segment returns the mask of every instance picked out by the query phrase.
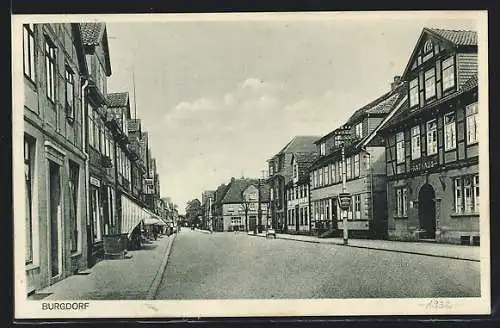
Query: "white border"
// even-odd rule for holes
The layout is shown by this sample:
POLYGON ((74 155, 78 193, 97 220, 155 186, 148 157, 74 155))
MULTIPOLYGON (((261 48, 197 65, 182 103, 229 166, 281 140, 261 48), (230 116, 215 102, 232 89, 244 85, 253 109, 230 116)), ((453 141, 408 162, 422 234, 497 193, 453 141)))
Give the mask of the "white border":
MULTIPOLYGON (((209 300, 155 301, 88 301, 90 305, 87 310, 69 311, 60 310, 43 311, 41 307, 42 301, 28 301, 25 294, 24 229, 23 210, 15 212, 14 226, 15 232, 15 319, 82 318, 212 317, 263 316, 293 316, 380 315, 431 315, 490 314, 490 269, 489 184, 488 129, 484 128, 480 132, 480 160, 481 210, 480 220, 481 242, 480 250, 481 258, 481 298, 397 299, 340 299, 276 300, 209 300), (440 308, 430 308, 426 306, 432 300, 444 301, 448 306, 440 308)), ((12 15, 13 125, 13 181, 23 181, 22 146, 24 104, 24 85, 22 69, 22 43, 21 24, 28 22, 35 23, 81 22, 85 21, 128 22, 201 21, 270 20, 292 20, 344 19, 365 21, 369 19, 383 20, 388 19, 404 20, 419 15, 428 19, 445 17, 477 19, 479 70, 479 108, 481 127, 488 127, 488 55, 487 11, 420 11, 418 12, 355 12, 249 13, 187 14, 137 14, 103 15, 12 15)), ((14 199, 14 209, 24 208, 22 183, 13 185, 14 199)))

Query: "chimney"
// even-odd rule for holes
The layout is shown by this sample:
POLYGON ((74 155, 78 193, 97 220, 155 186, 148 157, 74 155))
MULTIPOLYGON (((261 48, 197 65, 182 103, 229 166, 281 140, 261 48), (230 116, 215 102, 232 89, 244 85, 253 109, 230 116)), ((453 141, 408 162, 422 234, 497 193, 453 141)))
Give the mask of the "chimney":
POLYGON ((391 91, 393 90, 400 84, 401 80, 401 76, 394 76, 394 79, 392 83, 391 84, 391 91))

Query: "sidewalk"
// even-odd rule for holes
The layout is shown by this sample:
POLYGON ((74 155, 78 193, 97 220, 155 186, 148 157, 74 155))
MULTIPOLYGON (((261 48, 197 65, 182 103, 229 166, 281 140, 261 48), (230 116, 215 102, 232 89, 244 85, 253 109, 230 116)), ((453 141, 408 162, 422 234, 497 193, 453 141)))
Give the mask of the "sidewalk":
MULTIPOLYGON (((349 239, 347 246, 352 247, 371 249, 414 254, 446 258, 448 258, 480 262, 480 246, 469 246, 449 244, 444 244, 428 242, 410 242, 381 240, 359 239, 349 239)), ((312 236, 281 234, 276 234, 276 239, 292 240, 312 243, 329 244, 343 245, 343 238, 320 238, 312 236)), ((260 233, 256 235, 252 233, 247 233, 252 236, 265 237, 265 233, 260 233)))
POLYGON ((140 250, 128 251, 126 259, 118 260, 102 260, 89 270, 90 274, 83 275, 79 274, 71 276, 57 283, 37 292, 37 294, 50 294, 43 300, 145 300, 151 297, 155 293, 164 271, 167 257, 176 234, 168 236, 163 235, 151 244, 145 244, 140 250))

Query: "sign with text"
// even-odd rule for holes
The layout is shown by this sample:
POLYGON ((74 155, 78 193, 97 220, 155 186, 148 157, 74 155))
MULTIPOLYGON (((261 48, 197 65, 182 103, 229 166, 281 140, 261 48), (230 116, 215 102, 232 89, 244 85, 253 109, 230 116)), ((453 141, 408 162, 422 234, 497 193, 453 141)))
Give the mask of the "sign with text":
POLYGON ((348 210, 350 206, 351 202, 351 194, 349 193, 340 193, 338 197, 339 207, 343 210, 348 210))

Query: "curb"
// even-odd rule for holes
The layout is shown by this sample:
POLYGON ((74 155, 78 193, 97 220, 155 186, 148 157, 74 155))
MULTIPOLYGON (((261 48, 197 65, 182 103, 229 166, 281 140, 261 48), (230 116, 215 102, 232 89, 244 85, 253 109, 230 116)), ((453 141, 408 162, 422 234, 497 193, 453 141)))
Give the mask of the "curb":
POLYGON ((165 255, 163 259, 160 267, 148 291, 148 293, 146 297, 146 300, 154 300, 159 287, 163 277, 166 267, 170 253, 173 242, 177 235, 177 233, 174 233, 168 243, 165 255))
MULTIPOLYGON (((349 244, 345 245, 343 243, 333 242, 322 243, 322 242, 311 240, 303 240, 291 238, 283 237, 275 237, 278 239, 301 242, 319 244, 328 244, 342 246, 357 248, 364 249, 378 250, 382 251, 402 253, 433 257, 467 261, 480 263, 481 260, 468 258, 452 256, 432 254, 412 251, 408 251, 393 249, 389 249, 372 247, 368 246, 352 245, 349 244)), ((263 236, 257 235, 257 237, 265 237, 263 236)), ((250 236, 255 236, 254 234, 250 236)))

